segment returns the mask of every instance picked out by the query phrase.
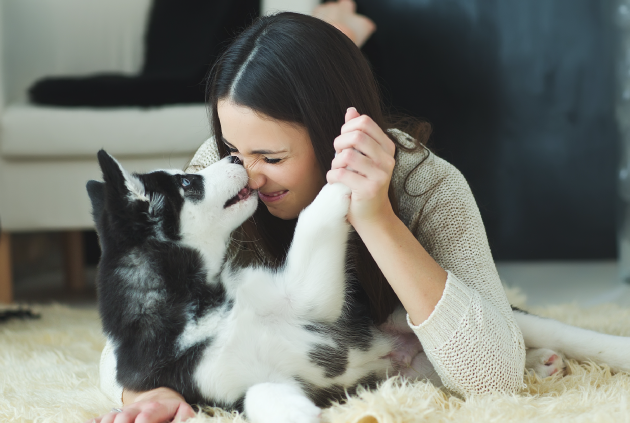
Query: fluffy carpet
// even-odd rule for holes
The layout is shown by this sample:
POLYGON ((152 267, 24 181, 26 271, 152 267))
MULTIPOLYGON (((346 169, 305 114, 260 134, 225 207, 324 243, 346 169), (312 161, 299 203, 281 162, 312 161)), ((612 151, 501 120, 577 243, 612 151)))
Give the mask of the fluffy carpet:
MULTIPOLYGON (((323 416, 324 422, 374 423, 441 422, 461 421, 470 422, 548 422, 615 422, 630 421, 630 374, 611 374, 610 369, 592 364, 569 361, 570 375, 554 376, 542 380, 531 374, 526 375, 527 388, 516 395, 489 395, 469 398, 465 401, 450 395, 425 382, 406 383, 398 379, 389 379, 374 392, 363 391, 343 404, 337 404, 325 410, 323 416)), ((0 324, 0 422, 82 422, 109 411, 113 404, 98 388, 98 362, 104 343, 97 312, 93 310, 73 309, 60 305, 30 307, 42 317, 36 320, 13 320, 0 324)), ((583 308, 573 304, 536 308, 527 307, 517 291, 509 290, 508 295, 513 303, 540 315, 554 318, 577 326, 617 335, 630 336, 630 309, 612 305, 583 308)), ((209 409, 207 414, 200 414, 189 423, 223 423, 245 421, 239 415, 209 409)))

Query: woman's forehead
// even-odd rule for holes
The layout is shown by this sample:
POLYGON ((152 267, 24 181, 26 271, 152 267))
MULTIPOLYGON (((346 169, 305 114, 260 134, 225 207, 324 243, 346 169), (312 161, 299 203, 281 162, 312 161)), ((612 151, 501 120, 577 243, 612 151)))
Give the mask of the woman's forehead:
POLYGON ((281 150, 288 151, 306 147, 305 142, 310 144, 307 131, 304 127, 290 123, 279 121, 263 115, 249 108, 227 101, 219 101, 217 107, 223 137, 223 141, 238 149, 241 153, 263 150, 276 151, 281 150))

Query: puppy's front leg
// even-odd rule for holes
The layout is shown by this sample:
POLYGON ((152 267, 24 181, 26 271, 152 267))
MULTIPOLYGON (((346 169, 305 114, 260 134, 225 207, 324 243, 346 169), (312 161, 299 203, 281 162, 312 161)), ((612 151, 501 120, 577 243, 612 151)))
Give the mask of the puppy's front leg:
POLYGON ((299 217, 294 236, 287 258, 286 266, 281 275, 285 290, 291 299, 293 309, 304 318, 323 321, 335 321, 341 314, 345 298, 346 260, 346 249, 350 226, 346 219, 349 207, 351 191, 347 186, 337 183, 324 186, 312 204, 302 211, 299 217))
POLYGON ((267 382, 254 385, 249 388, 246 394, 244 406, 246 417, 253 423, 316 423, 320 421, 321 410, 313 404, 311 400, 307 398, 300 388, 292 384, 275 383, 267 382))

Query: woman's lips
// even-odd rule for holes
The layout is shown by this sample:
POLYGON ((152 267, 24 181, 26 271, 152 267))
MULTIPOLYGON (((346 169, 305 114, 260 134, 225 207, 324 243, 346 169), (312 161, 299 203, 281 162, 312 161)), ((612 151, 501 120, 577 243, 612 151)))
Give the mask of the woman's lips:
POLYGON ((286 194, 290 191, 286 190, 282 190, 284 191, 279 191, 271 193, 266 194, 259 191, 258 192, 259 197, 262 201, 266 203, 279 201, 280 200, 286 196, 286 194))

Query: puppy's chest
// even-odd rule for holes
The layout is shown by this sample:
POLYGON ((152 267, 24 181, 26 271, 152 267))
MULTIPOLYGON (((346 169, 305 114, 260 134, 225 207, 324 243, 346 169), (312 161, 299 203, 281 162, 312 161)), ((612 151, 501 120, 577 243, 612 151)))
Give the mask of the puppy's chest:
POLYGON ((307 322, 276 316, 262 316, 251 310, 234 308, 218 321, 208 318, 206 330, 214 332, 195 373, 197 381, 206 395, 227 400, 232 400, 242 394, 243 390, 256 383, 268 381, 270 376, 285 378, 289 378, 299 375, 306 375, 308 379, 323 376, 323 370, 314 363, 309 353, 322 344, 334 346, 333 341, 328 337, 308 329, 307 322), (213 375, 206 379, 205 375, 213 375))
POLYGON ((217 361, 235 362, 240 360, 244 363, 263 365, 268 364, 272 366, 280 362, 299 361, 303 358, 308 358, 308 353, 315 345, 323 343, 332 343, 331 338, 308 329, 310 322, 303 321, 285 316, 272 314, 268 315, 262 315, 250 309, 235 307, 225 317, 222 324, 217 328, 212 344, 212 349, 217 361))

